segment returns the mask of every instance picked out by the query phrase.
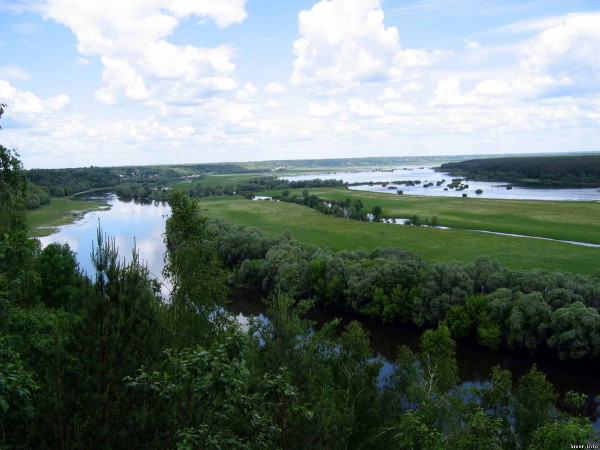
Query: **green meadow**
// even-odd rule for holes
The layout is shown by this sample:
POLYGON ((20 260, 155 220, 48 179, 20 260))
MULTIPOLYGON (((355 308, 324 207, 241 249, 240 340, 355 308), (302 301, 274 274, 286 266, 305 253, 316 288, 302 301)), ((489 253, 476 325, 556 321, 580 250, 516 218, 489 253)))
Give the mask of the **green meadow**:
MULTIPOLYGON (((600 244, 600 202, 566 201, 499 200, 493 199, 415 196, 379 193, 337 188, 323 188, 319 189, 309 189, 310 193, 325 199, 337 200, 349 198, 362 200, 365 211, 369 211, 376 205, 381 207, 385 218, 409 218, 415 214, 423 218, 437 216, 440 225, 457 228, 474 229, 535 236, 600 244)), ((265 195, 281 195, 281 191, 268 191, 265 195)), ((300 194, 301 188, 289 192, 300 194)))
POLYGON ((52 197, 50 203, 28 212, 28 224, 31 237, 40 237, 49 235, 55 232, 57 227, 74 222, 79 219, 87 212, 101 209, 108 206, 106 203, 94 201, 85 201, 71 200, 66 197, 60 198, 52 197))
MULTIPOLYGON (((369 250, 379 247, 393 246, 420 253, 427 260, 472 262, 483 255, 496 260, 504 266, 519 269, 537 268, 590 274, 600 269, 600 248, 585 247, 556 242, 479 233, 466 230, 449 230, 378 223, 367 223, 325 215, 307 207, 283 202, 246 200, 239 196, 226 197, 209 197, 201 200, 202 212, 208 216, 221 218, 233 224, 260 228, 266 235, 277 235, 286 230, 295 238, 304 243, 330 247, 334 250, 352 250, 362 248, 369 250)), ((431 206, 415 212, 435 211, 433 202, 431 206)), ((440 208, 449 199, 438 199, 440 208)), ((493 209, 480 206, 491 215, 493 209)), ((415 205, 424 198, 414 198, 415 205)), ((380 203, 386 214, 388 206, 380 203)), ((476 209, 469 212, 475 215, 476 209)), ((397 201, 390 199, 392 205, 397 201)), ((331 195, 339 195, 333 191, 331 195)))
POLYGON ((235 185, 239 182, 260 176, 269 176, 269 173, 246 173, 244 174, 230 174, 208 175, 203 178, 190 178, 189 181, 174 183, 170 185, 172 188, 185 190, 192 189, 195 185, 199 183, 203 185, 213 187, 220 186, 235 185))

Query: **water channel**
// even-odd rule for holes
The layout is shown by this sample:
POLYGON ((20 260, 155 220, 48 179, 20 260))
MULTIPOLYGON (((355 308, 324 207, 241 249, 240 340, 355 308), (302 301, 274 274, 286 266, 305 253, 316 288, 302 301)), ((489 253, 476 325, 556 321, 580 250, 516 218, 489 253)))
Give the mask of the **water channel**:
MULTIPOLYGON (((43 246, 53 242, 66 243, 76 252, 80 267, 90 275, 94 273, 90 258, 99 224, 103 232, 114 238, 122 257, 129 259, 134 246, 154 277, 162 282, 163 259, 165 248, 162 235, 166 219, 170 214, 170 207, 164 202, 142 202, 118 200, 114 194, 104 194, 101 198, 109 204, 111 208, 89 213, 75 223, 60 227, 56 233, 40 239, 43 246)), ((487 379, 492 367, 498 365, 513 372, 514 380, 529 371, 534 361, 560 393, 570 390, 586 393, 592 398, 600 395, 600 385, 597 381, 600 367, 592 367, 588 364, 564 363, 552 358, 536 357, 510 352, 493 352, 468 342, 458 345, 457 356, 460 379, 465 383, 474 383, 487 379)), ((392 370, 392 362, 400 345, 416 348, 422 331, 412 326, 386 325, 369 321, 344 312, 328 309, 316 308, 308 314, 308 319, 315 321, 318 326, 337 317, 341 318, 343 322, 360 319, 369 333, 373 351, 386 360, 382 375, 392 370)), ((231 296, 230 310, 243 325, 250 316, 258 316, 265 320, 265 309, 258 293, 234 290, 231 296)), ((591 403, 588 412, 595 420, 594 427, 600 429, 597 405, 591 403)), ((168 296, 169 286, 163 284, 163 295, 168 296)))

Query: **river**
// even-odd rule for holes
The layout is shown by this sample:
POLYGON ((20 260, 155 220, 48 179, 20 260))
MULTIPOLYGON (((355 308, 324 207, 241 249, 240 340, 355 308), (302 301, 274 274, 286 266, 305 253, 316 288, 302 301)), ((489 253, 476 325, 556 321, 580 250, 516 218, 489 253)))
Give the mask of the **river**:
MULTIPOLYGON (((114 194, 103 194, 101 198, 110 205, 110 209, 91 212, 75 223, 61 226, 56 233, 39 239, 44 246, 52 242, 66 243, 75 251, 81 268, 90 275, 94 273, 90 258, 99 224, 103 232, 114 238, 122 256, 129 260, 134 246, 154 277, 162 282, 162 271, 165 248, 162 236, 166 219, 170 214, 170 207, 164 202, 143 202, 118 200, 114 194)), ((597 382, 598 367, 571 362, 565 363, 552 358, 538 357, 533 358, 525 354, 490 351, 470 342, 461 342, 457 349, 457 357, 460 380, 465 383, 474 383, 485 380, 493 366, 498 365, 512 371, 515 379, 528 372, 534 361, 560 393, 570 390, 586 393, 593 399, 600 394, 600 386, 597 382)), ((422 330, 410 326, 388 325, 372 322, 345 312, 316 308, 306 316, 319 326, 337 317, 341 318, 343 322, 359 319, 369 333, 372 350, 386 360, 382 375, 390 372, 399 345, 407 345, 413 349, 417 347, 422 330)), ((257 316, 266 321, 264 306, 258 293, 239 290, 233 290, 231 297, 230 310, 241 324, 245 324, 250 316, 257 316)), ((594 428, 600 429, 598 405, 590 402, 588 412, 595 420, 594 428)), ((163 283, 163 295, 168 298, 169 286, 163 283)))
POLYGON ((293 181, 320 179, 340 179, 348 183, 365 183, 357 186, 350 186, 351 189, 393 194, 400 190, 406 195, 461 197, 465 194, 471 197, 494 199, 552 200, 600 201, 600 190, 596 188, 567 188, 547 189, 517 186, 507 182, 496 182, 464 181, 469 187, 460 191, 448 187, 453 178, 459 178, 447 173, 437 172, 431 167, 405 166, 399 166, 392 169, 376 170, 369 170, 354 172, 338 172, 322 173, 315 175, 306 175, 283 177, 288 180, 293 181), (394 181, 421 181, 411 187, 394 181), (388 183, 386 186, 375 184, 369 186, 369 182, 376 183, 388 183), (479 189, 483 190, 481 194, 475 193, 479 189), (432 186, 425 187, 423 186, 433 182, 432 186), (438 186, 442 180, 446 180, 438 186), (389 189, 393 186, 397 189, 389 189), (511 185, 511 189, 506 188, 511 185))

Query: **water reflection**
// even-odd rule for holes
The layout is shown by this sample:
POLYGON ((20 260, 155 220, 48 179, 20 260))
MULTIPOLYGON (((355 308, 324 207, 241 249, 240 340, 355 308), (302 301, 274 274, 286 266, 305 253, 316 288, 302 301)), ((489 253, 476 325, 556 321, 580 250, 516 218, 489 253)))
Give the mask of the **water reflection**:
MULTIPOLYGON (((458 345, 456 354, 460 380, 464 385, 481 383, 489 379, 492 368, 497 365, 504 369, 510 370, 513 375, 513 382, 517 382, 519 378, 529 372, 534 362, 554 386, 556 392, 562 396, 568 389, 589 395, 589 403, 587 412, 595 422, 593 427, 600 430, 600 423, 598 405, 594 400, 600 393, 600 387, 594 374, 600 370, 599 366, 575 362, 561 362, 552 357, 537 356, 532 357, 525 353, 502 351, 496 352, 481 347, 475 343, 466 341, 458 345)), ((315 307, 306 314, 305 318, 314 322, 317 328, 337 318, 341 319, 339 333, 350 321, 359 320, 369 335, 370 347, 377 357, 383 357, 385 361, 379 376, 381 381, 393 371, 399 347, 406 346, 413 350, 417 350, 423 330, 409 325, 387 325, 367 320, 363 317, 344 311, 320 307, 315 307)), ((251 316, 259 317, 261 321, 268 321, 260 293, 250 290, 236 289, 231 292, 228 310, 245 324, 251 316)))
POLYGON ((169 205, 165 202, 126 200, 117 199, 114 194, 103 194, 102 196, 90 197, 90 199, 101 199, 110 204, 110 209, 88 213, 80 220, 72 224, 61 226, 58 232, 39 239, 44 247, 53 242, 69 244, 70 248, 77 253, 77 259, 81 268, 89 275, 94 273, 90 256, 96 243, 97 230, 100 225, 103 232, 115 240, 120 256, 127 261, 131 261, 132 251, 134 247, 139 251, 140 260, 147 266, 153 277, 159 280, 162 284, 163 295, 169 295, 169 286, 163 283, 162 271, 165 248, 162 235, 165 228, 165 222, 171 211, 169 205))
POLYGON ((470 197, 496 199, 560 200, 600 201, 600 193, 598 188, 546 188, 517 186, 506 182, 492 182, 470 181, 466 182, 469 186, 466 190, 457 191, 446 187, 454 178, 458 178, 447 173, 437 172, 430 167, 399 166, 386 171, 372 170, 357 172, 334 172, 322 174, 285 177, 286 180, 295 181, 319 179, 339 179, 349 183, 366 183, 359 186, 351 186, 350 189, 393 194, 397 195, 397 191, 401 190, 406 195, 442 196, 449 197, 462 197, 465 193, 470 197), (394 181, 405 181, 407 180, 420 180, 421 184, 410 186, 403 184, 394 184, 394 181), (369 182, 389 183, 385 186, 373 184, 372 187, 369 182), (423 184, 434 183, 428 187, 423 187, 423 184), (483 190, 481 194, 474 193, 479 189, 483 190), (398 189, 389 189, 395 185, 398 189), (443 180, 446 180, 438 186, 436 185, 443 180), (511 188, 507 189, 510 184, 511 188))

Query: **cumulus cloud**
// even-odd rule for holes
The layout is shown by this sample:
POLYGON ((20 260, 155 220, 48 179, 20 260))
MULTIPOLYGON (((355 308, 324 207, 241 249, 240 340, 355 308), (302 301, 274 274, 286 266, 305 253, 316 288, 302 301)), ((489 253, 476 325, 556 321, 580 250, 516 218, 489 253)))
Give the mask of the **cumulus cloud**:
POLYGON ((460 79, 453 77, 454 78, 449 78, 439 81, 435 90, 433 104, 435 106, 467 106, 480 104, 483 100, 472 94, 462 94, 460 79))
POLYGON ((395 89, 387 86, 379 97, 379 99, 384 101, 391 100, 396 100, 401 98, 402 97, 402 93, 395 89))
POLYGON ((95 92, 96 100, 106 104, 116 104, 123 97, 139 101, 155 99, 173 103, 195 102, 221 91, 235 90, 238 84, 233 77, 235 66, 231 61, 235 51, 227 46, 208 48, 175 45, 166 41, 166 37, 173 31, 181 20, 191 17, 210 18, 220 27, 226 27, 246 19, 245 0, 150 0, 107 0, 102 2, 71 0, 31 0, 30 8, 68 27, 76 35, 78 51, 85 57, 99 56, 104 67, 102 75, 104 85, 95 92))
POLYGON ((455 95, 451 102, 466 102, 471 104, 477 99, 482 102, 484 97, 510 99, 529 99, 552 98, 571 96, 579 97, 600 92, 600 13, 578 13, 560 17, 551 17, 522 22, 503 28, 504 31, 516 33, 530 31, 538 32, 531 38, 512 46, 517 54, 516 64, 507 70, 504 76, 481 80, 469 94, 460 98, 455 95))
POLYGON ((265 91, 272 94, 285 92, 285 88, 279 83, 275 82, 271 82, 265 87, 265 91))
POLYGON ((309 105, 308 115, 314 117, 326 117, 338 113, 341 109, 340 105, 333 99, 329 99, 326 103, 322 104, 311 102, 309 105))
POLYGON ((414 106, 407 102, 392 101, 386 102, 383 106, 384 110, 388 113, 394 115, 403 115, 414 114, 416 110, 414 106))
POLYGON ((69 104, 70 100, 68 96, 63 94, 53 97, 43 99, 29 91, 19 90, 8 82, 4 80, 0 80, 0 99, 8 105, 11 114, 35 114, 53 112, 59 111, 65 109, 69 104))
POLYGON ((299 30, 301 37, 293 43, 293 51, 296 56, 291 81, 297 85, 310 85, 330 91, 342 90, 364 82, 380 81, 399 78, 404 70, 408 68, 420 67, 431 64, 432 56, 423 50, 401 49, 398 30, 394 27, 385 27, 384 16, 379 0, 322 0, 314 5, 310 10, 301 11, 299 15, 299 30))
POLYGON ((255 96, 257 92, 257 88, 251 83, 245 83, 243 87, 236 92, 235 99, 239 101, 247 101, 251 100, 255 96))
POLYGON ((363 100, 355 98, 351 98, 353 99, 348 100, 348 105, 349 111, 353 114, 358 117, 364 118, 377 117, 382 116, 384 113, 379 107, 372 103, 367 102, 363 100))
POLYGON ((600 90, 600 13, 590 13, 588 14, 571 14, 565 17, 562 22, 546 29, 529 41, 520 52, 521 66, 524 71, 543 77, 551 77, 557 83, 549 83, 549 88, 571 86, 565 93, 574 94, 600 90))

